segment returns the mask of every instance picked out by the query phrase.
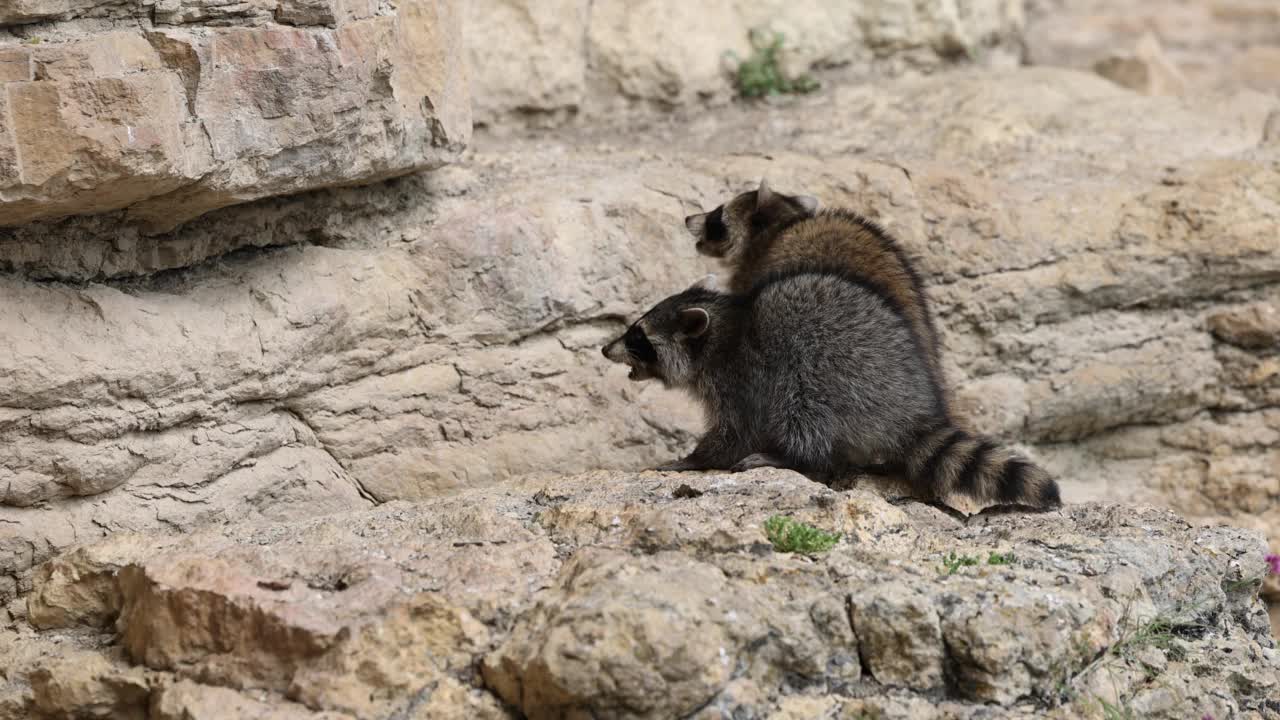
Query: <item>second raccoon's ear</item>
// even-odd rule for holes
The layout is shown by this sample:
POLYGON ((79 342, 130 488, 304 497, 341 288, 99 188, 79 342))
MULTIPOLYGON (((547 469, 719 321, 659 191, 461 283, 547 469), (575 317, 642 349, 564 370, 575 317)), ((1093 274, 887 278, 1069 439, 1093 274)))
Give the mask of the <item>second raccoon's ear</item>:
POLYGON ((694 307, 684 309, 679 312, 679 331, 676 337, 687 338, 695 338, 704 334, 709 327, 710 321, 709 313, 704 308, 694 307))
POLYGON ((685 225, 688 231, 696 238, 701 238, 704 232, 707 213, 688 215, 685 219, 685 225))
POLYGON ((757 190, 756 201, 757 208, 765 205, 772 201, 773 197, 773 192, 769 187, 766 180, 763 177, 757 190))
POLYGON ((811 216, 817 213, 820 207, 820 202, 816 197, 807 195, 793 196, 792 200, 807 214, 811 216))

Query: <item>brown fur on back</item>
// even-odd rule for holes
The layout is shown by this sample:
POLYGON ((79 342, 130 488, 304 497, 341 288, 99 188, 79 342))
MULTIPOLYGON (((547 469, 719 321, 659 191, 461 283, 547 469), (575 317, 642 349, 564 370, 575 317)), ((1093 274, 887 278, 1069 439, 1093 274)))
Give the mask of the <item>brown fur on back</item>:
POLYGON ((922 282, 906 253, 890 235, 875 223, 851 211, 839 210, 821 210, 815 216, 797 221, 777 232, 760 234, 749 242, 736 258, 728 284, 729 290, 739 293, 745 292, 773 272, 814 265, 838 269, 860 276, 881 290, 900 311, 917 337, 926 356, 929 367, 939 385, 945 387, 938 336, 927 302, 922 282))

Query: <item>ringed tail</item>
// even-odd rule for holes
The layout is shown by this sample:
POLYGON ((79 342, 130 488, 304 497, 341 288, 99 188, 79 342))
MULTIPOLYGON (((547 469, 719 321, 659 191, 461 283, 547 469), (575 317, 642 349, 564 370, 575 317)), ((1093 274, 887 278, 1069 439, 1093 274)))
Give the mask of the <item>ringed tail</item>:
POLYGON ((1059 508, 1062 504, 1058 484, 1045 470, 1024 457, 988 438, 951 426, 947 426, 925 434, 906 457, 907 475, 915 491, 923 497, 940 498, 953 493, 963 495, 985 503, 1022 505, 1048 510, 1059 508))

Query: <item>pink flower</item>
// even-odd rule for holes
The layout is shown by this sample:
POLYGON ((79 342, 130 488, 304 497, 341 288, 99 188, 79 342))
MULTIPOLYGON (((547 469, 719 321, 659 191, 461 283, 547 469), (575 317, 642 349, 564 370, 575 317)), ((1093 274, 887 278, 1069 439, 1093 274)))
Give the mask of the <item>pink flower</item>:
POLYGON ((1280 554, 1273 553, 1266 555, 1265 559, 1268 565, 1269 574, 1276 575, 1280 575, 1280 554))

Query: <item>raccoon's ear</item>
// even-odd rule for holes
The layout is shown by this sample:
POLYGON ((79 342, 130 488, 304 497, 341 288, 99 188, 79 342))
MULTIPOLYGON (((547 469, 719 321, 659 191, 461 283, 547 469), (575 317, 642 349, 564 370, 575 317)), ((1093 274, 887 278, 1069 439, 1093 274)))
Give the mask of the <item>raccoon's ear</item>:
POLYGON ((701 238, 704 233, 707 213, 688 215, 685 219, 685 225, 688 231, 696 238, 701 238))
POLYGON ((765 205, 772 201, 773 197, 773 192, 769 187, 766 179, 762 178, 757 191, 756 200, 757 208, 765 205))
POLYGON ((816 197, 807 195, 798 195, 791 198, 806 214, 811 216, 817 213, 820 207, 820 202, 816 197))
POLYGON ((697 307, 683 309, 679 313, 679 330, 676 337, 687 338, 695 338, 704 334, 709 327, 710 321, 709 313, 705 309, 697 307))
POLYGON ((716 274, 712 273, 705 276, 694 283, 689 289, 701 289, 705 290, 718 291, 720 287, 718 278, 716 274))

